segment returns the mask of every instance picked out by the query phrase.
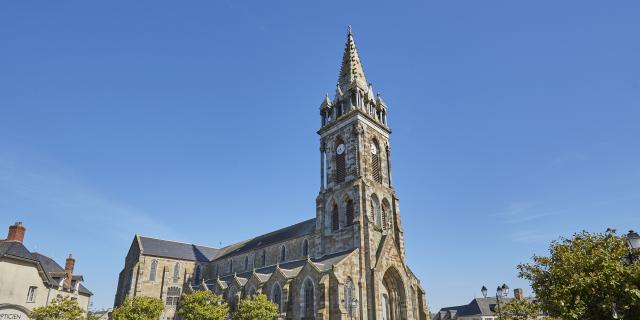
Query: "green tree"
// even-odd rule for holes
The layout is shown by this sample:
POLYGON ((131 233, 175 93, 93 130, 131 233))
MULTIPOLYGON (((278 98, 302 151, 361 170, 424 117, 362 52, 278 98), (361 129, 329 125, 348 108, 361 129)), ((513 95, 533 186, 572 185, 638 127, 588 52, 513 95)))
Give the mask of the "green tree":
POLYGON ((615 230, 608 229, 606 233, 589 233, 585 231, 575 234, 571 239, 563 238, 551 243, 549 256, 534 256, 532 263, 518 265, 520 277, 529 280, 542 310, 551 317, 569 320, 581 320, 612 319, 614 308, 620 319, 640 319, 640 265, 627 262, 628 250, 626 239, 615 234, 615 230))
POLYGON ((260 294, 258 295, 254 295, 248 298, 242 299, 239 304, 238 308, 233 317, 234 320, 271 320, 279 315, 278 305, 268 300, 265 294, 260 294))
POLYGON ((87 320, 96 320, 100 319, 100 315, 99 314, 95 312, 89 311, 87 315, 87 320))
POLYGON ((85 319, 85 312, 78 304, 76 300, 72 300, 68 298, 64 298, 60 300, 56 299, 52 300, 51 304, 47 306, 34 308, 30 314, 29 317, 34 320, 81 320, 85 319))
POLYGON ((127 297, 123 303, 123 304, 113 310, 112 319, 115 320, 157 320, 164 309, 163 303, 161 299, 147 296, 138 296, 133 298, 127 297))
POLYGON ((196 291, 189 294, 183 294, 178 311, 179 315, 186 320, 226 320, 230 309, 226 303, 222 302, 221 298, 209 291, 196 291))
POLYGON ((502 320, 533 320, 537 319, 540 314, 540 309, 537 304, 525 299, 513 299, 505 304, 501 306, 501 312, 502 320))
POLYGON ((101 318, 104 314, 108 313, 108 310, 95 310, 91 311, 88 311, 86 320, 97 320, 101 318))

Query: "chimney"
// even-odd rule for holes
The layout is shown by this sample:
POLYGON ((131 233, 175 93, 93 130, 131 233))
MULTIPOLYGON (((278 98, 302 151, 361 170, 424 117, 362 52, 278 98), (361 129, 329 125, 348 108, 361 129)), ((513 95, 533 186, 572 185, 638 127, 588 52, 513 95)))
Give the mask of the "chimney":
POLYGON ((6 240, 16 241, 21 242, 23 242, 26 230, 22 223, 22 222, 17 221, 14 225, 9 226, 8 234, 6 240))
POLYGON ((523 290, 522 288, 516 288, 518 289, 514 289, 514 297, 515 299, 520 300, 524 299, 524 295, 523 290))
POLYGON ((75 259, 73 259, 71 254, 69 254, 69 256, 66 260, 65 267, 65 271, 67 279, 65 281, 67 285, 67 286, 71 287, 71 286, 73 271, 75 264, 75 259))

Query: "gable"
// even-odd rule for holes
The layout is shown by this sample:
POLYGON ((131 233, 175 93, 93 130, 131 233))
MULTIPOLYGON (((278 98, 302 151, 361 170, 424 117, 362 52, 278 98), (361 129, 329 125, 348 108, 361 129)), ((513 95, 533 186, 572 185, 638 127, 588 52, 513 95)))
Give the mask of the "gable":
POLYGON ((388 235, 384 235, 381 241, 382 242, 378 249, 376 253, 376 263, 374 268, 378 269, 384 260, 398 260, 402 265, 402 270, 406 271, 404 264, 403 264, 394 239, 388 235))

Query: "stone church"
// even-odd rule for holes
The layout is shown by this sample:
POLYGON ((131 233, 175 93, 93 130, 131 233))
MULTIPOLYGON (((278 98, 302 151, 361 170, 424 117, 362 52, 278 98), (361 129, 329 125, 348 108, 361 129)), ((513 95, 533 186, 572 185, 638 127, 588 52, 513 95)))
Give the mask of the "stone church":
POLYGON ((319 107, 321 125, 318 131, 320 156, 320 190, 316 200, 316 217, 221 249, 158 239, 136 235, 125 260, 125 265, 120 274, 115 301, 117 307, 128 296, 148 295, 161 298, 166 303, 162 319, 179 319, 176 311, 182 291, 210 290, 226 300, 233 311, 240 299, 258 293, 264 294, 279 306, 282 319, 429 319, 424 288, 406 263, 399 201, 393 186, 390 141, 391 130, 387 121, 388 107, 366 78, 352 33, 349 29, 334 98, 325 97, 319 107))

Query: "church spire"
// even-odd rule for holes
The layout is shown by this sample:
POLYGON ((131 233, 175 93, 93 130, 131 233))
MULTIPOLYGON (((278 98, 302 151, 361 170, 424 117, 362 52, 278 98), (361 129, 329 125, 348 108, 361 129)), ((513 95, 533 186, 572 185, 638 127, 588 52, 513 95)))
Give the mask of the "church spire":
POLYGON ((367 83, 358 53, 351 28, 349 25, 347 39, 346 43, 339 75, 338 84, 339 89, 343 92, 347 92, 351 85, 354 82, 363 88, 367 88, 367 83))

